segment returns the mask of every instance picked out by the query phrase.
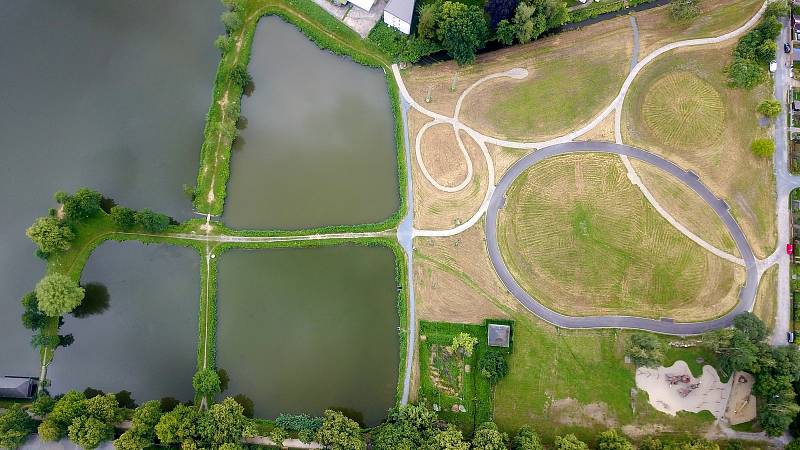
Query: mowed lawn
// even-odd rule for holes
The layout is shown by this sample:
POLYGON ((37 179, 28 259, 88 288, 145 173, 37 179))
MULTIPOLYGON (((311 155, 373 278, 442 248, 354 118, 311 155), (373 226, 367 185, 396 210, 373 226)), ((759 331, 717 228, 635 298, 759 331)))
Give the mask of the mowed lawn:
POLYGON ((680 321, 696 321, 720 316, 735 305, 739 272, 736 266, 711 254, 684 236, 659 215, 637 188, 628 179, 623 165, 616 155, 584 154, 557 157, 546 160, 525 172, 509 190, 498 228, 501 250, 510 269, 519 283, 538 300, 551 308, 568 315, 620 314, 657 318, 670 317, 680 321))
POLYGON ((774 221, 774 182, 771 159, 758 158, 751 154, 750 145, 755 138, 770 136, 770 129, 760 127, 756 107, 759 101, 772 97, 768 82, 750 91, 728 88, 724 71, 731 59, 735 41, 724 45, 673 51, 661 56, 644 69, 633 83, 625 100, 622 129, 624 142, 658 153, 687 169, 691 169, 719 196, 726 199, 758 257, 764 257, 771 253, 775 245, 776 233, 774 221))

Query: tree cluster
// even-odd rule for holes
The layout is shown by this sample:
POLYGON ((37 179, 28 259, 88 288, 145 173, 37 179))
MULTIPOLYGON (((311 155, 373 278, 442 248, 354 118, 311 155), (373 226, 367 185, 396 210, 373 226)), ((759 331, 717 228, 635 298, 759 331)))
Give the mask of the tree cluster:
POLYGON ((505 356, 505 352, 499 349, 492 347, 480 356, 478 363, 481 375, 488 379, 491 384, 494 385, 502 379, 508 372, 508 365, 505 356))
POLYGON ((110 216, 117 228, 124 231, 129 230, 137 226, 141 226, 144 231, 150 233, 157 233, 164 232, 171 222, 169 216, 146 209, 138 211, 125 207, 115 206, 110 209, 110 216))
POLYGON ((766 327, 756 316, 749 312, 735 317, 734 327, 717 331, 707 337, 707 344, 719 355, 720 365, 724 374, 730 375, 736 371, 745 371, 753 374, 757 378, 752 391, 759 397, 759 408, 758 419, 761 426, 770 436, 780 436, 789 426, 800 411, 800 407, 796 401, 796 390, 800 381, 800 353, 795 346, 772 347, 765 341, 768 335, 766 327))
POLYGON ((16 449, 22 445, 30 434, 36 430, 36 424, 26 411, 21 408, 19 404, 12 404, 0 417, 0 448, 16 449))
POLYGON ((766 79, 766 67, 775 58, 776 46, 775 40, 780 34, 782 26, 777 18, 788 13, 788 7, 785 1, 777 1, 768 6, 759 25, 742 37, 733 51, 734 60, 726 69, 729 85, 733 87, 751 89, 766 79))
POLYGON ((510 2, 499 0, 487 2, 487 10, 492 18, 492 22, 497 24, 495 30, 497 40, 505 45, 509 45, 516 41, 520 43, 526 43, 536 39, 546 31, 560 26, 567 22, 569 15, 565 2, 557 0, 520 0, 513 10, 513 14, 508 14, 510 2))
POLYGON ((630 336, 626 345, 626 354, 636 366, 654 367, 659 365, 664 357, 661 341, 655 335, 647 333, 635 333, 630 336))
POLYGON ((84 393, 76 391, 69 391, 55 402, 38 427, 39 437, 44 441, 56 441, 68 436, 71 441, 85 449, 92 449, 98 447, 100 443, 113 437, 114 433, 114 424, 122 420, 123 416, 115 396, 113 394, 103 395, 87 398, 84 393))

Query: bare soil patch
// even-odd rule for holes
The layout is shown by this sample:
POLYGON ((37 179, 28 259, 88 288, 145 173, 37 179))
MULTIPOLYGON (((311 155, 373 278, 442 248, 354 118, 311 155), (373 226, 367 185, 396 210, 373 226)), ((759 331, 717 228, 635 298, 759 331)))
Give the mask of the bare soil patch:
POLYGON ((576 138, 579 141, 596 141, 615 142, 615 134, 614 130, 615 114, 612 112, 604 119, 593 128, 586 133, 576 138))

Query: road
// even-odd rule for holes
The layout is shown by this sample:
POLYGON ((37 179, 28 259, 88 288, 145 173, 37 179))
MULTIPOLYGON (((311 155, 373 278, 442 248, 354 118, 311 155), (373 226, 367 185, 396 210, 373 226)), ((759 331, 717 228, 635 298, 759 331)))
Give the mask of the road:
POLYGON ((788 19, 781 19, 785 28, 777 40, 776 62, 778 68, 774 76, 774 96, 781 102, 782 112, 775 121, 774 127, 776 150, 773 159, 775 175, 777 201, 776 205, 778 241, 777 250, 768 258, 771 262, 776 261, 778 265, 777 307, 776 322, 773 328, 772 341, 773 345, 787 344, 787 333, 790 328, 790 314, 791 310, 790 289, 790 259, 783 248, 790 240, 791 234, 791 225, 789 207, 789 195, 793 189, 800 187, 800 177, 792 176, 788 167, 788 134, 786 119, 788 112, 787 102, 790 83, 789 71, 791 66, 791 59, 789 54, 783 52, 783 45, 786 40, 786 30, 788 19))
POLYGON ((731 325, 735 316, 751 309, 754 303, 760 274, 755 256, 740 227, 731 214, 726 203, 718 198, 700 181, 696 175, 657 155, 631 146, 606 142, 591 142, 571 142, 554 145, 527 155, 514 164, 499 181, 488 205, 485 230, 487 247, 492 265, 507 289, 529 310, 544 320, 557 326, 567 328, 618 328, 639 329, 674 335, 693 335, 731 325), (557 155, 588 152, 611 153, 637 159, 652 164, 665 171, 684 183, 702 198, 716 213, 729 231, 745 263, 746 281, 740 292, 739 301, 735 307, 722 317, 710 321, 681 323, 670 321, 627 316, 586 316, 582 317, 562 315, 539 303, 518 284, 506 266, 500 251, 497 235, 499 210, 504 206, 506 193, 516 178, 527 169, 544 160, 557 155))

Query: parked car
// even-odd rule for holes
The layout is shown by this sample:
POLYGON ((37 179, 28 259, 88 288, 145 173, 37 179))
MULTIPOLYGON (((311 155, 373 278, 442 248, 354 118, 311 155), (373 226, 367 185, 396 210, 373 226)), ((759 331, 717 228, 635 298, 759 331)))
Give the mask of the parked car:
POLYGON ((773 60, 774 61, 771 61, 769 66, 769 70, 771 73, 775 73, 777 69, 777 61, 773 60))
POLYGON ((791 51, 791 45, 789 43, 785 43, 783 48, 785 53, 790 53, 791 51))
POLYGON ((795 339, 795 337, 794 332, 787 332, 787 339, 788 343, 794 343, 795 339))
POLYGON ((792 255, 793 253, 793 244, 789 243, 790 244, 786 244, 786 251, 788 255, 792 255))

